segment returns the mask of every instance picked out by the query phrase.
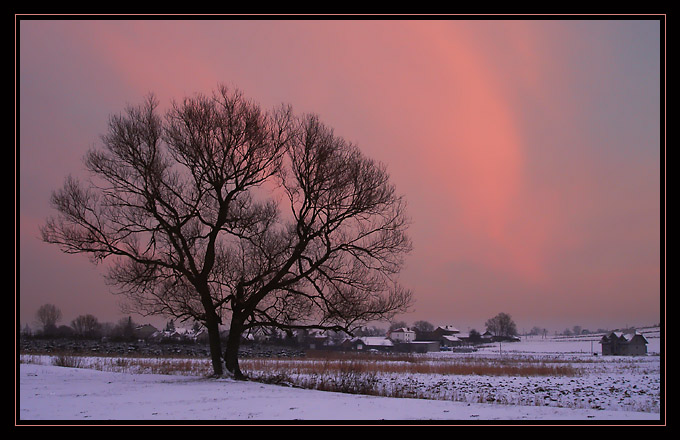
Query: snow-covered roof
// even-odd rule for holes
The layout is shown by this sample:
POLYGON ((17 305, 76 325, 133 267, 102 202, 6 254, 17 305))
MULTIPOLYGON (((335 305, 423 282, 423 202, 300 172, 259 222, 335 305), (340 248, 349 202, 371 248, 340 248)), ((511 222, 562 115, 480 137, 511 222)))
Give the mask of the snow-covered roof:
POLYGON ((608 341, 614 337, 618 339, 626 342, 630 342, 636 337, 640 338, 645 342, 643 343, 648 343, 647 339, 640 333, 636 331, 626 333, 619 331, 613 331, 608 334, 604 335, 601 342, 608 341))
POLYGON ((642 334, 635 331, 636 332, 624 334, 623 337, 626 341, 630 342, 631 341, 636 337, 639 337, 643 339, 646 344, 648 342, 646 338, 642 334))
POLYGON ((383 337, 362 337, 356 339, 365 345, 370 346, 392 346, 393 344, 391 340, 387 338, 383 337))
POLYGON ((459 338, 453 335, 443 335, 442 338, 452 342, 459 342, 460 340, 459 338))
POLYGON ((413 333, 415 332, 407 328, 398 328, 391 331, 392 333, 401 332, 408 332, 413 333))
POLYGON ((459 332, 459 331, 456 327, 449 325, 447 325, 439 328, 442 328, 443 330, 455 332, 459 332))

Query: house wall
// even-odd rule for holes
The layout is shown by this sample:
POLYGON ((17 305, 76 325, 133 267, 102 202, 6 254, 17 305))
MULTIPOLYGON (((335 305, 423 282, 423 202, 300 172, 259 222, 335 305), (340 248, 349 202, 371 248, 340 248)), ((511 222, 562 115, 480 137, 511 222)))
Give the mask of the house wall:
POLYGON ((625 347, 625 354, 630 355, 642 355, 647 353, 646 346, 645 344, 641 343, 630 343, 632 344, 627 344, 625 347))
POLYGON ((394 351, 398 352, 407 353, 419 353, 436 352, 440 351, 440 345, 438 341, 426 341, 428 342, 405 343, 399 343, 394 346, 394 351))
POLYGON ((605 355, 613 355, 618 354, 616 348, 615 348, 613 343, 603 343, 602 346, 602 354, 605 355))
POLYGON ((415 333, 413 332, 392 332, 390 335, 390 339, 401 342, 410 342, 414 340, 415 340, 415 333))

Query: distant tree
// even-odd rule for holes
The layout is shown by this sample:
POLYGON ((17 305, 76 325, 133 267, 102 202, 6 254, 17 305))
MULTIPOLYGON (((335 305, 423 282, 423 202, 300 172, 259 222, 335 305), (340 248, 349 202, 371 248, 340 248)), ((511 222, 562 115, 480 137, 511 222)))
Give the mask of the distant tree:
POLYGON ((435 329, 434 325, 427 321, 423 320, 419 320, 419 321, 414 322, 412 327, 415 331, 422 332, 431 332, 435 329))
POLYGON ((43 328, 43 332, 46 336, 52 333, 56 330, 56 323, 61 320, 62 316, 62 312, 55 305, 51 304, 45 304, 40 306, 36 313, 36 317, 38 321, 42 324, 43 328))
POLYGON ((363 326, 354 332, 354 335, 359 337, 366 336, 385 336, 386 332, 385 328, 381 328, 374 326, 363 326))
POLYGON ((577 325, 575 325, 574 327, 573 325, 572 331, 574 335, 581 335, 583 330, 581 326, 577 325))
POLYGON ((102 337, 115 337, 115 329, 116 327, 114 323, 108 322, 102 322, 104 323, 100 323, 100 329, 102 337))
POLYGON ((496 336, 506 337, 513 336, 517 335, 517 330, 516 325, 509 314, 504 313, 500 313, 492 318, 486 321, 485 325, 487 330, 496 336))
POLYGON ((58 338, 69 338, 73 337, 75 333, 72 327, 67 325, 59 325, 54 331, 53 337, 54 336, 58 338))
POLYGON ((136 324, 133 322, 130 316, 126 318, 121 318, 115 326, 112 332, 112 337, 118 339, 129 340, 133 340, 135 336, 135 330, 136 324))
POLYGON ((28 324, 25 324, 20 334, 20 337, 27 338, 29 338, 33 336, 33 334, 32 330, 28 324))
POLYGON ((174 320, 169 320, 166 324, 165 331, 169 332, 173 332, 175 331, 175 327, 174 320))
POLYGON ((97 338, 101 336, 101 325, 96 317, 90 314, 81 315, 76 318, 71 322, 71 326, 74 331, 76 336, 84 338, 97 338))
POLYGON ((408 327, 406 322, 404 321, 394 321, 390 323, 390 325, 388 331, 392 331, 396 329, 402 328, 406 328, 408 327))
POLYGON ((539 335, 545 338, 548 332, 547 329, 539 327, 540 326, 535 326, 534 325, 528 334, 532 336, 537 336, 539 335))

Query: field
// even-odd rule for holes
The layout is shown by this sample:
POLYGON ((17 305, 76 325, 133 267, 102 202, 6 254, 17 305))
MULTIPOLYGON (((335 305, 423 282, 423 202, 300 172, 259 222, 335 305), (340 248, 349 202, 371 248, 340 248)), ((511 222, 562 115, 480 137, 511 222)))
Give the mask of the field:
MULTIPOLYGON (((647 356, 624 357, 595 355, 599 350, 598 337, 558 339, 526 339, 517 343, 490 344, 473 353, 444 352, 414 355, 311 352, 299 359, 243 359, 242 368, 253 380, 244 384, 224 379, 207 379, 211 367, 206 359, 54 356, 22 355, 20 369, 20 419, 25 420, 79 418, 71 412, 61 415, 45 390, 58 384, 41 382, 47 377, 60 381, 58 372, 88 369, 116 376, 112 381, 124 381, 122 377, 148 380, 161 377, 165 385, 177 380, 178 387, 188 379, 198 379, 202 387, 214 380, 222 386, 231 383, 231 390, 244 387, 242 398, 251 393, 254 402, 261 390, 315 393, 298 398, 308 403, 327 395, 326 404, 337 398, 375 396, 383 409, 393 402, 447 405, 445 412, 414 413, 414 419, 460 419, 472 417, 468 411, 475 410, 479 419, 558 419, 662 420, 664 387, 658 328, 645 333, 649 343, 647 356), (520 411, 522 415, 516 417, 512 411, 520 411)), ((386 417, 374 406, 362 413, 348 413, 331 405, 326 413, 311 415, 252 412, 237 415, 226 408, 209 418, 205 411, 193 412, 200 403, 193 402, 181 413, 166 413, 165 418, 230 419, 256 414, 255 419, 297 419, 306 417, 326 419, 377 419, 386 417)), ((88 394, 88 385, 79 381, 80 397, 88 394)), ((108 414, 105 418, 126 419, 126 414, 108 414)), ((285 402, 291 408, 302 408, 305 404, 285 402)), ((187 388, 183 386, 170 393, 183 393, 187 388)), ((128 396, 126 402, 134 407, 133 397, 128 396)), ((96 402, 90 402, 88 409, 91 413, 96 402)), ((217 398, 221 405, 228 405, 228 401, 217 398)), ((98 387, 93 382, 89 395, 98 387)), ((241 402, 241 408, 250 408, 249 404, 241 402)), ((152 410, 147 418, 154 419, 152 410)))

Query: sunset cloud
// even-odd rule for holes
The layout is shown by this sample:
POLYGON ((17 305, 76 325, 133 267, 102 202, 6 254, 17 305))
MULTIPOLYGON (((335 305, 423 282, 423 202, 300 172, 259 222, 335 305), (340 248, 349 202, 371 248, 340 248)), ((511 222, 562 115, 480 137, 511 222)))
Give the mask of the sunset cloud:
MULTIPOLYGON (((369 156, 386 164, 398 191, 408 200, 414 249, 401 280, 416 293, 415 311, 403 320, 422 319, 480 329, 487 318, 508 311, 521 326, 621 326, 627 323, 652 324, 660 320, 660 116, 660 41, 658 21, 538 20, 189 20, 33 21, 21 22, 19 81, 20 122, 20 177, 21 317, 27 321, 43 302, 59 303, 67 316, 99 312, 84 309, 78 298, 91 294, 55 281, 60 267, 75 266, 89 288, 107 291, 94 267, 56 252, 37 240, 36 226, 51 213, 47 200, 67 174, 82 172, 81 158, 103 132, 108 116, 154 92, 165 108, 173 100, 199 93, 210 93, 221 83, 236 87, 266 108, 289 102, 297 113, 312 112, 369 156), (615 311, 602 316, 598 310, 611 305, 615 311), (62 286, 44 297, 49 285, 62 286), (45 275, 28 280, 36 270, 45 275)), ((117 299, 97 294, 104 314, 117 299)))

